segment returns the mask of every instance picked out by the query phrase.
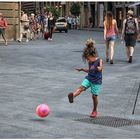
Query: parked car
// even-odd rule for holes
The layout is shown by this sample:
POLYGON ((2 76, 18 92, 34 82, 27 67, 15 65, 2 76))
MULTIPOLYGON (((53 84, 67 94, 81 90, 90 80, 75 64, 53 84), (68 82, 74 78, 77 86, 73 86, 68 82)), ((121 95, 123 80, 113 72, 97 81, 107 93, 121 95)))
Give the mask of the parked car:
POLYGON ((59 17, 56 21, 55 26, 55 30, 58 30, 60 32, 65 31, 67 34, 68 30, 68 26, 67 21, 64 17, 59 17))

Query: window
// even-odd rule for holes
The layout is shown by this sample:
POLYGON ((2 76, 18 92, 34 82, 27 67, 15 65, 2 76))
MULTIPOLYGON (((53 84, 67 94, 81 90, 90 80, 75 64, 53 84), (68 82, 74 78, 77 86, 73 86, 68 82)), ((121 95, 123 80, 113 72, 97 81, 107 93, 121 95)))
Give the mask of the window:
POLYGON ((57 22, 66 22, 66 20, 64 19, 58 19, 57 22))

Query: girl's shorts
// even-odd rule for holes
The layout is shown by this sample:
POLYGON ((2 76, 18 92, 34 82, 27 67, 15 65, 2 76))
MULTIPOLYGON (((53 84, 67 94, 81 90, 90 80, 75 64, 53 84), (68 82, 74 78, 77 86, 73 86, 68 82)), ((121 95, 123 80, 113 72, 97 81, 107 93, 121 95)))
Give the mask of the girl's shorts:
POLYGON ((107 37, 106 40, 106 41, 110 42, 111 41, 115 41, 116 39, 116 35, 112 35, 114 36, 107 37))
POLYGON ((101 85, 99 84, 92 84, 88 79, 84 79, 82 83, 82 87, 83 85, 86 89, 91 88, 91 92, 93 95, 97 95, 98 96, 100 92, 101 88, 101 85))

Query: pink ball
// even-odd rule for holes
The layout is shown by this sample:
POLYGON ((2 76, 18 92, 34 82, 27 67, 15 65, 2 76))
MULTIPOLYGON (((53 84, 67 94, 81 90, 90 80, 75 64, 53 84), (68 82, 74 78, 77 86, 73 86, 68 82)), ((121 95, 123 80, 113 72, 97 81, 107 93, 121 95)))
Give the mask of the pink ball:
POLYGON ((50 107, 49 109, 48 105, 44 104, 39 104, 41 105, 38 105, 36 109, 36 113, 39 117, 43 118, 47 116, 48 116, 48 115, 50 112, 50 107))

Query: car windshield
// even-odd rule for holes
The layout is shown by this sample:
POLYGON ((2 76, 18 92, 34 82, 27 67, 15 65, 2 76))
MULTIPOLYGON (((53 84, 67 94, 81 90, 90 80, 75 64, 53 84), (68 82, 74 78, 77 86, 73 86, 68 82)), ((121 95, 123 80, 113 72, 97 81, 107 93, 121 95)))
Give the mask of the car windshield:
POLYGON ((59 19, 55 22, 66 22, 66 20, 64 19, 59 19))

